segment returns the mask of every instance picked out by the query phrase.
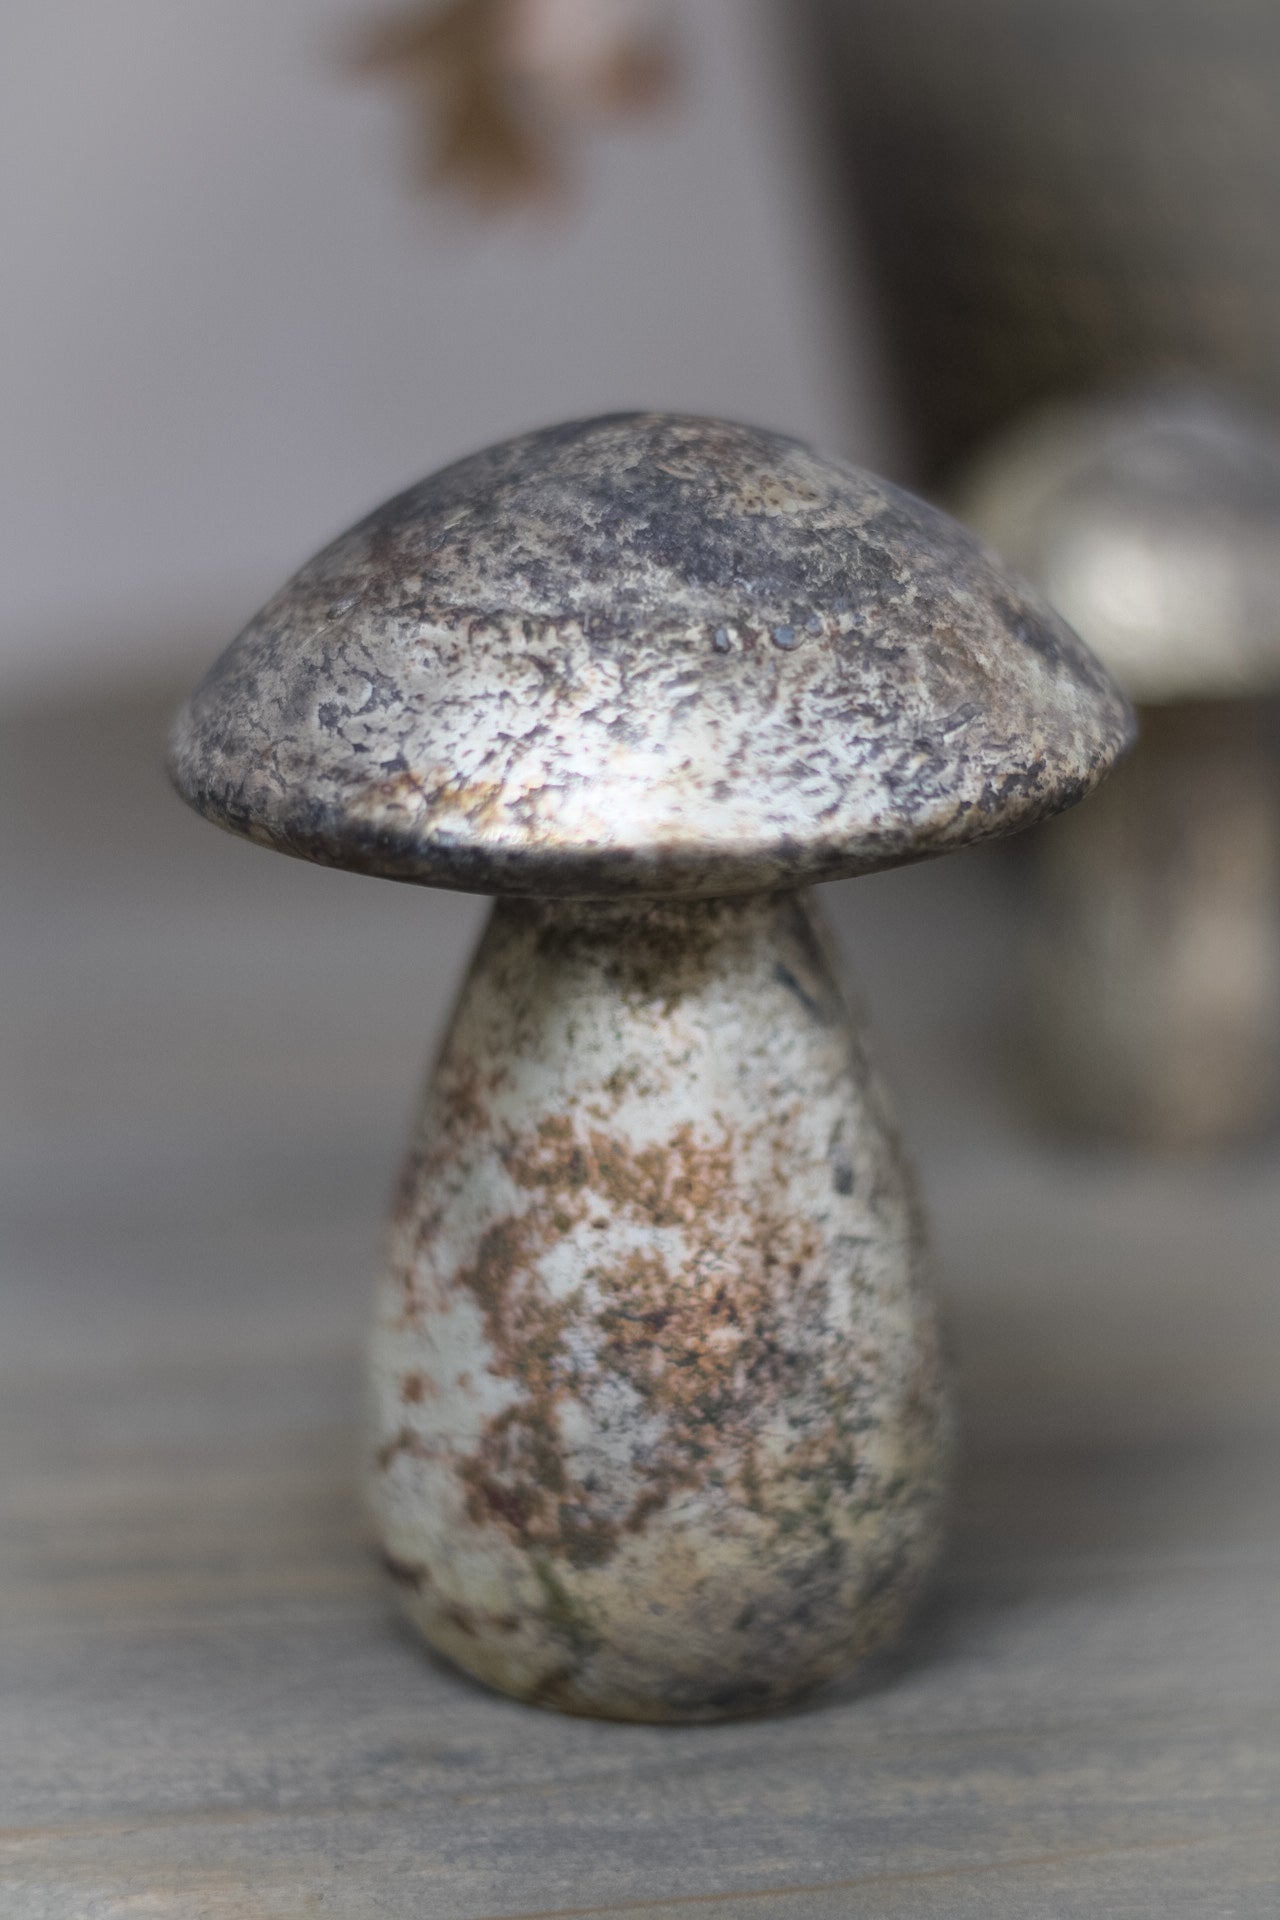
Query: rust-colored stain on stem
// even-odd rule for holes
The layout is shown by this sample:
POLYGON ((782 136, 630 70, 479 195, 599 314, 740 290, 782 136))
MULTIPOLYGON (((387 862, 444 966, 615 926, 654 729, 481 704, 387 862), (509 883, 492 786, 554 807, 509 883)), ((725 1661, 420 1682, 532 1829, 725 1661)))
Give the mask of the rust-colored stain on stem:
POLYGON ((777 1702, 843 1666, 896 1627, 935 1551, 947 1432, 933 1321, 921 1291, 918 1210, 884 1107, 804 903, 789 897, 677 908, 501 910, 482 946, 439 1067, 406 1181, 374 1361, 387 1423, 378 1454, 379 1506, 404 1558, 429 1565, 434 1524, 451 1545, 430 1589, 403 1589, 412 1612, 455 1660, 513 1690, 568 1706, 662 1718, 703 1717, 777 1702), (467 1613, 466 1647, 449 1628, 448 1607, 467 1613), (432 1384, 406 1408, 405 1371, 432 1384), (499 1616, 522 1629, 487 1632, 481 1623, 499 1616))

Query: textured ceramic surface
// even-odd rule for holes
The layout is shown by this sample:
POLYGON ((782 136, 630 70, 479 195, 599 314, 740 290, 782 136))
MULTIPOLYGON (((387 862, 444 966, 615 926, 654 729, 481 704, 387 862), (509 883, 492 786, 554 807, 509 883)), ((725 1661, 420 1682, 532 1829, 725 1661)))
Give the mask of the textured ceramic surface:
POLYGON ((1092 655, 957 525, 909 496, 778 436, 710 421, 632 414, 547 430, 476 455, 388 504, 305 567, 218 662, 177 722, 171 764, 183 795, 218 823, 288 852, 397 878, 527 896, 500 902, 465 986, 404 1175, 373 1345, 375 1503, 391 1571, 410 1614, 439 1649, 497 1688, 570 1711, 646 1719, 710 1719, 778 1707, 893 1637, 939 1544, 947 1445, 936 1338, 920 1284, 920 1233, 909 1179, 858 1036, 832 978, 802 882, 911 860, 1024 824, 1084 797, 1128 741, 1131 712, 1092 655))
POLYGON ((1096 662, 1061 621, 994 564, 967 532, 914 497, 779 436, 714 421, 630 414, 541 431, 469 458, 391 501, 305 566, 223 656, 194 695, 175 732, 171 764, 181 792, 213 821, 290 853, 401 879, 485 891, 548 894, 745 891, 873 870, 1018 828, 1087 794, 1127 742, 1131 716, 1096 662))
POLYGON ((1071 622, 1133 698, 1149 703, 1263 692, 1280 688, 1280 436, 1256 416, 1201 392, 1167 392, 1059 405, 1034 415, 987 450, 956 494, 956 509, 1071 622))
POLYGON ((911 1179, 803 894, 728 902, 625 906, 499 905, 478 953, 432 1083, 401 1191, 373 1346, 375 1504, 403 1604, 432 1641, 465 1669, 512 1693, 579 1712, 649 1719, 708 1719, 776 1707, 892 1638, 937 1548, 947 1446, 935 1328, 921 1285, 921 1238, 911 1179))

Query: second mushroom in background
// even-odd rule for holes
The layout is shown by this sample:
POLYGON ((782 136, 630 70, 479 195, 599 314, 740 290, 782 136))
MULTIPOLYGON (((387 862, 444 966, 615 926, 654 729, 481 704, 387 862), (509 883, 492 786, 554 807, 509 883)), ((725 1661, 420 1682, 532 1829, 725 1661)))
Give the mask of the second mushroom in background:
POLYGON ((1242 410, 1196 390, 1067 404, 1045 410, 999 441, 974 468, 956 496, 956 511, 1041 589, 1115 674, 1141 709, 1139 750, 1096 805, 1047 828, 1039 844, 1039 884, 1032 971, 1032 1045, 1046 1104, 1058 1117, 1086 1130, 1163 1148, 1211 1147, 1249 1134, 1273 1118, 1280 1103, 1280 773, 1272 696, 1280 686, 1280 436, 1242 410))

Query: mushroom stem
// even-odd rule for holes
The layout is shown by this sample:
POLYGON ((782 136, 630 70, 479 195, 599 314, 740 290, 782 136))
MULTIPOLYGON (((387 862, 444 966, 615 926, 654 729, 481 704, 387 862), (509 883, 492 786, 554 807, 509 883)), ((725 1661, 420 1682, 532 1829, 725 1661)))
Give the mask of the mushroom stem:
POLYGON ((913 1183, 857 1025, 838 987, 812 896, 791 893, 688 902, 499 902, 481 941, 435 1071, 402 1182, 373 1340, 374 1503, 404 1606, 429 1639, 461 1667, 513 1695, 583 1713, 642 1720, 709 1720, 778 1707, 892 1638, 937 1548, 949 1433, 913 1183))
POLYGON ((1096 803, 1043 829, 1033 971, 1033 1020, 1046 1083, 1062 1117, 1075 1126, 1166 1149, 1215 1146, 1247 1134, 1275 1112, 1280 1084, 1280 785, 1264 707, 1242 699, 1145 708, 1140 747, 1096 803))

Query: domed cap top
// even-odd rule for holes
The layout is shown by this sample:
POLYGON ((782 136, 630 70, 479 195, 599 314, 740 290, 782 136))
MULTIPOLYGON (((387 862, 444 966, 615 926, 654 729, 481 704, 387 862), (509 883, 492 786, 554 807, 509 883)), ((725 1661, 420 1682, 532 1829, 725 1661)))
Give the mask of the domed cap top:
POLYGON ((1127 743, 1131 719, 1124 701, 1071 630, 1003 572, 961 527, 906 493, 775 434, 709 420, 650 414, 608 417, 533 433, 463 460, 392 500, 312 559, 223 654, 178 717, 170 761, 178 789, 211 820, 288 852, 386 876, 465 889, 539 894, 718 893, 819 880, 893 865, 1024 825, 1083 796, 1127 743))
POLYGON ((1050 407, 998 442, 978 464, 957 503, 959 511, 1075 625, 1133 698, 1155 702, 1261 692, 1280 686, 1280 437, 1244 412, 1202 393, 1144 395, 1050 407))

